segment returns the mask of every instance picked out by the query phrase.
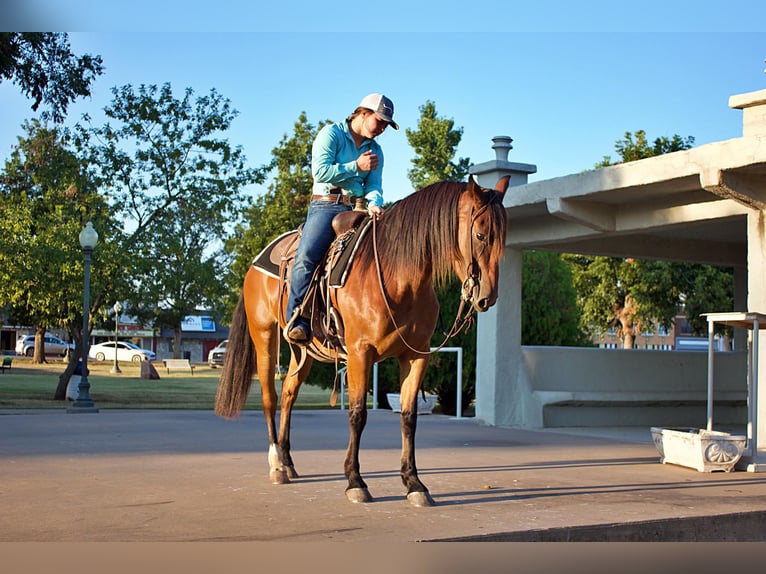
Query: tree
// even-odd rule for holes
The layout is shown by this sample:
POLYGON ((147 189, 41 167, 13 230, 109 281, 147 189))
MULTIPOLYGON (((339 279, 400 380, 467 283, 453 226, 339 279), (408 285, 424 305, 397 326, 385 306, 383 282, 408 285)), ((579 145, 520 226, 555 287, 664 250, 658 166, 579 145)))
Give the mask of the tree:
POLYGON ((89 125, 78 129, 78 145, 87 152, 94 176, 125 223, 125 238, 121 248, 131 256, 130 274, 134 293, 130 298, 129 312, 156 325, 174 328, 177 334, 173 356, 180 357, 180 326, 185 315, 202 306, 219 306, 223 295, 221 276, 227 261, 219 251, 242 213, 245 186, 263 181, 264 170, 247 167, 244 152, 221 137, 237 115, 230 102, 215 91, 195 99, 193 90, 187 87, 181 100, 174 97, 170 84, 141 86, 136 90, 129 84, 112 90, 113 100, 105 109, 106 116, 116 123, 93 127, 88 116, 84 118, 89 125))
POLYGON ((558 253, 526 250, 522 255, 522 345, 587 346, 587 336, 579 326, 579 310, 577 306, 577 297, 573 282, 571 269, 558 253))
POLYGON ((454 128, 454 119, 439 118, 434 101, 428 101, 419 108, 421 114, 418 124, 418 131, 405 129, 408 142, 415 152, 415 156, 411 161, 414 167, 408 171, 408 177, 416 190, 436 182, 444 180, 462 181, 466 178, 471 163, 469 158, 460 158, 456 163, 452 161, 463 134, 463 128, 454 128))
MULTIPOLYGON (((35 326, 36 338, 34 362, 45 362, 43 336, 50 327, 64 328, 77 343, 67 371, 66 382, 82 350, 82 320, 83 258, 77 237, 87 221, 92 221, 103 239, 93 256, 94 266, 99 272, 92 276, 93 293, 91 313, 102 303, 101 293, 113 291, 121 281, 119 255, 111 240, 117 233, 112 223, 110 210, 98 193, 81 160, 71 149, 69 132, 59 128, 50 128, 37 120, 24 123, 26 137, 20 137, 18 145, 6 162, 0 185, 0 296, 6 305, 6 310, 17 323, 35 326)), ((66 384, 54 396, 63 400, 66 384)))
POLYGON ((69 104, 77 98, 90 95, 90 87, 94 79, 103 72, 102 57, 86 54, 78 57, 71 52, 67 33, 15 32, 1 32, 0 37, 0 81, 11 80, 20 87, 24 95, 33 100, 32 110, 36 112, 42 102, 49 108, 42 115, 43 120, 51 119, 57 123, 63 122, 69 104))
POLYGON ((616 328, 618 336, 622 338, 624 348, 633 349, 636 335, 644 328, 657 322, 666 327, 670 325, 677 310, 677 304, 680 294, 672 264, 660 261, 649 261, 596 256, 565 255, 572 267, 576 289, 580 296, 580 309, 583 328, 591 332, 602 333, 611 328, 616 328))
MULTIPOLYGON (((600 256, 565 255, 572 268, 581 314, 582 328, 599 334, 614 327, 627 350, 633 348, 636 335, 643 329, 657 324, 668 328, 679 310, 685 307, 687 315, 697 328, 704 328, 697 319, 689 314, 691 310, 698 309, 700 305, 713 305, 708 308, 729 309, 732 305, 732 272, 709 266, 600 256)), ((637 160, 691 148, 695 139, 690 136, 683 138, 679 136, 656 138, 650 147, 643 129, 634 134, 627 132, 622 140, 617 140, 615 147, 624 162, 637 160)), ((612 165, 610 156, 606 156, 596 167, 612 165)))
POLYGON ((141 236, 136 246, 145 256, 138 258, 136 267, 139 280, 135 282, 132 296, 133 313, 138 319, 152 324, 173 327, 173 353, 175 358, 181 358, 182 325, 185 318, 200 309, 211 310, 217 317, 224 309, 223 303, 229 292, 230 259, 223 249, 213 247, 220 242, 217 234, 213 232, 208 224, 208 213, 204 206, 192 206, 182 201, 160 213, 155 221, 156 228, 163 228, 164 233, 146 233, 141 236))
MULTIPOLYGON (((694 136, 688 136, 684 138, 676 134, 669 139, 664 136, 656 138, 650 147, 644 130, 637 130, 635 136, 630 132, 625 132, 624 139, 615 141, 615 150, 620 154, 621 160, 619 163, 634 161, 668 153, 689 149, 694 145, 694 136)), ((604 156, 601 162, 597 163, 595 167, 598 168, 614 165, 611 161, 611 156, 604 156)))

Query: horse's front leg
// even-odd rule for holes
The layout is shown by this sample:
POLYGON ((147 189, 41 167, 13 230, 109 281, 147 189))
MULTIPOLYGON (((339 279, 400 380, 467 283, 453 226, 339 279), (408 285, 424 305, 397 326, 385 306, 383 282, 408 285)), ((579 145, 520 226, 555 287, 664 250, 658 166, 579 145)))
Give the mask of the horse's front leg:
POLYGON ((415 457, 415 437, 417 425, 417 408, 418 394, 429 360, 427 356, 408 360, 404 359, 400 360, 401 396, 402 411, 401 416, 402 447, 401 464, 401 477, 407 492, 407 498, 410 504, 417 507, 430 506, 434 504, 427 487, 419 480, 415 457))
POLYGON ((292 479, 299 478, 291 454, 290 431, 291 427, 291 416, 294 404, 298 397, 299 389, 304 380, 308 377, 313 361, 310 357, 306 358, 299 372, 295 373, 298 364, 293 352, 288 371, 288 375, 283 381, 281 396, 280 425, 278 445, 281 456, 281 461, 288 478, 292 479))
POLYGON ((347 499, 352 502, 371 502, 372 498, 364 481, 361 477, 359 459, 359 453, 361 438, 367 419, 367 408, 366 404, 367 384, 370 368, 370 364, 362 360, 349 357, 347 372, 347 383, 349 407, 349 426, 350 436, 344 466, 345 475, 348 481, 346 492, 347 499))

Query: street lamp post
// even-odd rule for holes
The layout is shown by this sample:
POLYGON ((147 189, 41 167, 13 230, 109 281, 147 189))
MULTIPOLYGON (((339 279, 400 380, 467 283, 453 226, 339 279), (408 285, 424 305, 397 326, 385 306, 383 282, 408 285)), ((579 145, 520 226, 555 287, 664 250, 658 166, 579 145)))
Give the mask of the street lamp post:
POLYGON ((116 374, 122 373, 118 363, 118 333, 120 314, 122 310, 122 306, 118 300, 114 305, 113 308, 115 315, 115 336, 114 359, 114 364, 110 372, 116 374))
POLYGON ((89 310, 90 288, 90 273, 91 255, 98 240, 98 233, 94 230, 90 221, 89 221, 79 235, 79 239, 84 256, 84 278, 82 348, 82 373, 79 385, 77 398, 67 410, 68 413, 95 413, 99 412, 90 396, 90 385, 88 379, 88 369, 87 365, 89 349, 89 310))

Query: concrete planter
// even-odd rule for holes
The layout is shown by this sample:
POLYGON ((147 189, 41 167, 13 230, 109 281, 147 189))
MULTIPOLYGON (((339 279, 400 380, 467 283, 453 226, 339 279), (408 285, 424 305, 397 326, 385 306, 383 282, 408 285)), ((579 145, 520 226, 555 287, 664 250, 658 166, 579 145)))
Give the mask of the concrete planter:
POLYGON ((664 464, 675 464, 695 469, 701 472, 723 471, 730 472, 742 456, 746 443, 746 437, 722 432, 691 428, 672 428, 652 427, 651 431, 654 443, 660 455, 660 462, 664 464))
MULTIPOLYGON (((437 399, 437 395, 425 394, 425 400, 419 392, 418 397, 418 414, 431 414, 436 404, 437 399)), ((400 394, 396 393, 387 393, 387 398, 393 412, 401 412, 401 407, 400 394)))

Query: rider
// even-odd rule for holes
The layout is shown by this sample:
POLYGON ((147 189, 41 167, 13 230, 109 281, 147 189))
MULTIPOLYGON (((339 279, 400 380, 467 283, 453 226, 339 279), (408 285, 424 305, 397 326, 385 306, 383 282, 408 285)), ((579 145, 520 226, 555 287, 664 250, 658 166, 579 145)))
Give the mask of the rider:
POLYGON ((312 275, 335 237, 331 224, 335 215, 351 209, 355 198, 366 198, 369 216, 376 218, 383 212, 382 179, 383 155, 379 144, 374 140, 389 126, 398 131, 398 125, 393 121, 394 105, 390 99, 380 93, 373 93, 364 97, 353 113, 343 122, 328 124, 319 131, 312 145, 312 158, 313 194, 298 246, 292 271, 286 315, 288 322, 285 335, 291 343, 306 344, 311 338, 310 323, 302 316, 297 314, 310 283, 312 275))

